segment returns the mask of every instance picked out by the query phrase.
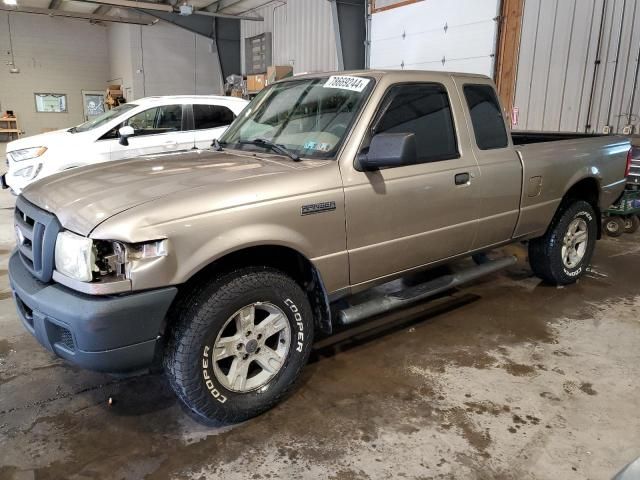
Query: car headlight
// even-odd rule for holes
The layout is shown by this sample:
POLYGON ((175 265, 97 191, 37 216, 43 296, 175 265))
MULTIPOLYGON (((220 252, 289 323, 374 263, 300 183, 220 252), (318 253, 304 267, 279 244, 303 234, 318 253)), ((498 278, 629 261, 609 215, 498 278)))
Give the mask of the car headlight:
POLYGON ((80 281, 89 282, 99 278, 103 282, 128 278, 132 262, 141 260, 167 256, 167 240, 157 240, 133 244, 126 244, 116 241, 94 240, 66 231, 58 233, 55 249, 55 268, 61 274, 80 281))
POLYGON ((93 274, 95 263, 95 252, 93 242, 91 239, 78 235, 68 231, 63 231, 57 235, 55 250, 55 262, 56 270, 62 274, 80 281, 89 282, 93 280, 93 274))
POLYGON ((8 152, 14 162, 18 162, 35 158, 42 156, 47 150, 47 147, 42 146, 40 147, 35 147, 23 149, 16 150, 8 152))

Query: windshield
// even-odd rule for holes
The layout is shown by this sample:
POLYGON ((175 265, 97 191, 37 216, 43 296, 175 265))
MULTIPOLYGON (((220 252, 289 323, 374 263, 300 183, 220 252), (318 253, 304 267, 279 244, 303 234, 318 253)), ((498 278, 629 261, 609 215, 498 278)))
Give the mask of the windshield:
POLYGON ((71 129, 72 132, 83 132, 88 131, 101 126, 107 123, 113 119, 130 110, 138 106, 139 105, 133 104, 123 104, 108 111, 82 124, 71 129))
POLYGON ((332 76, 288 81, 275 84, 262 91, 243 112, 220 139, 220 144, 239 149, 260 149, 260 142, 251 143, 258 139, 266 140, 277 144, 302 157, 325 158, 334 157, 357 114, 373 87, 374 81, 369 78, 349 76, 332 76))

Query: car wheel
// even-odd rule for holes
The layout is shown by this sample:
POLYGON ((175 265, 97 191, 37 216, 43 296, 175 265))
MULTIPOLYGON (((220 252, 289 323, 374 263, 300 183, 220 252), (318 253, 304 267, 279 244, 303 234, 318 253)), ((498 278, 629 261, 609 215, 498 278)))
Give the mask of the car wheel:
POLYGON ((194 289, 180 304, 186 307, 176 309, 164 359, 165 369, 171 385, 179 398, 194 414, 204 420, 225 423, 239 422, 258 415, 271 408, 290 392, 308 359, 313 341, 314 325, 311 308, 304 292, 295 281, 280 271, 264 267, 254 267, 238 270, 194 289))
POLYGON ((604 223, 604 229, 608 236, 615 237, 620 237, 625 230, 625 221, 620 217, 608 217, 604 223))
POLYGON ((591 260, 597 236, 597 216, 592 206, 584 201, 577 201, 559 210, 544 236, 529 241, 529 258, 532 269, 537 276, 548 283, 556 285, 564 285, 574 283, 585 271, 591 260))
POLYGON ((636 215, 632 215, 630 216, 625 218, 624 221, 624 232, 627 233, 635 233, 640 227, 640 217, 639 219, 636 215))

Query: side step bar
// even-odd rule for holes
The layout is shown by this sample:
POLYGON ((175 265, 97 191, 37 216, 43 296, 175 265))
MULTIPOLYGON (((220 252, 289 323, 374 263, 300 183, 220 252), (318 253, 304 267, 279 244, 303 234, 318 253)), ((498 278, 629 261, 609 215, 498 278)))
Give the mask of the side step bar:
POLYGON ((338 312, 338 319, 342 325, 351 325, 367 318, 411 305, 463 284, 467 283, 515 264, 518 259, 514 256, 509 256, 487 262, 453 274, 445 275, 439 278, 389 294, 349 307, 338 312))

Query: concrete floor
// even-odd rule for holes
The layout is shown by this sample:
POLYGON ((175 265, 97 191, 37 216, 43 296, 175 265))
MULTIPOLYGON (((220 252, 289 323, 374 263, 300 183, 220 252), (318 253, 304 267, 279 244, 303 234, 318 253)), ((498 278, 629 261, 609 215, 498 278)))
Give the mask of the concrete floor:
MULTIPOLYGON (((261 479, 287 478, 332 479, 442 478, 465 479, 609 479, 626 463, 640 455, 640 422, 638 411, 640 364, 640 234, 599 241, 591 273, 574 286, 559 289, 542 285, 523 263, 441 300, 385 319, 401 323, 351 340, 329 341, 316 351, 295 394, 284 403, 261 417, 233 427, 208 428, 195 422, 180 408, 161 374, 121 379, 79 370, 51 356, 27 334, 17 320, 7 284, 6 263, 12 244, 11 199, 1 192, 0 213, 0 479, 188 478, 261 479)), ((522 248, 510 247, 524 256, 522 248)))

